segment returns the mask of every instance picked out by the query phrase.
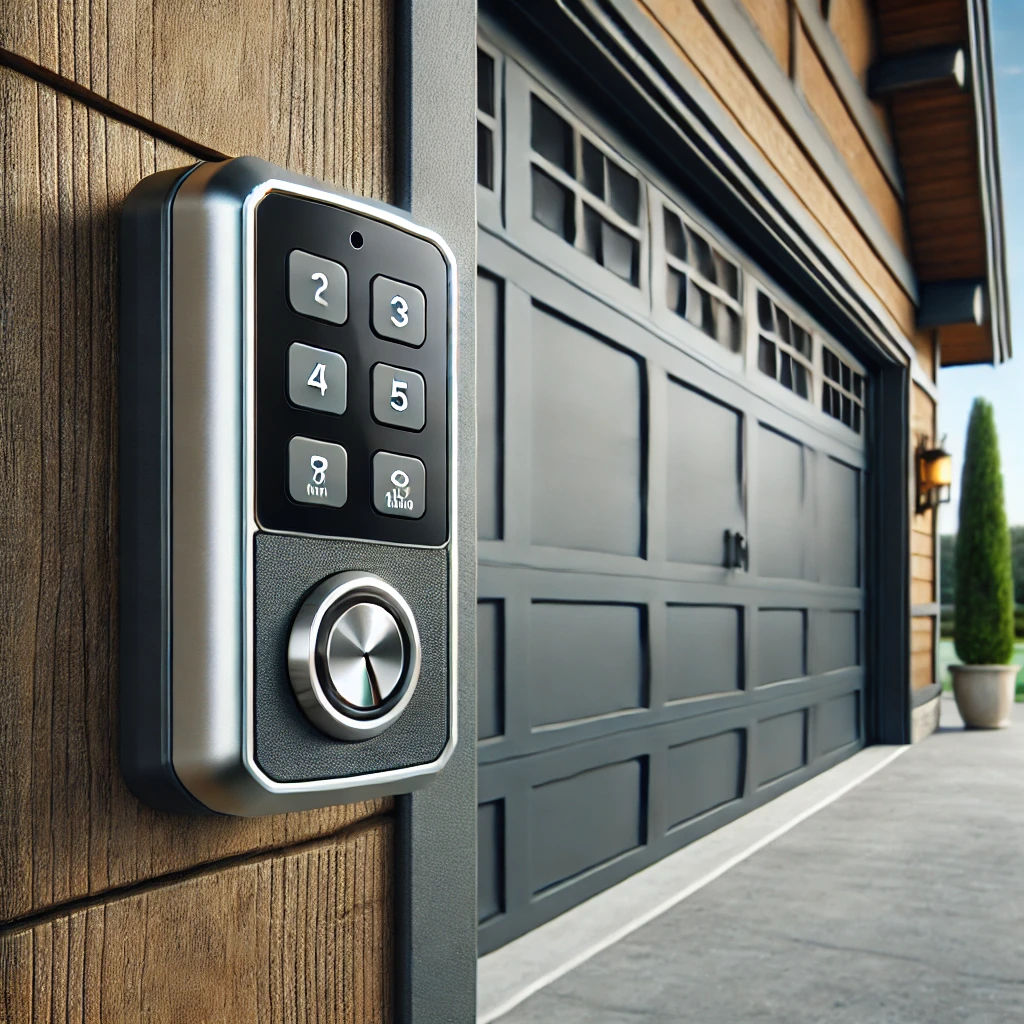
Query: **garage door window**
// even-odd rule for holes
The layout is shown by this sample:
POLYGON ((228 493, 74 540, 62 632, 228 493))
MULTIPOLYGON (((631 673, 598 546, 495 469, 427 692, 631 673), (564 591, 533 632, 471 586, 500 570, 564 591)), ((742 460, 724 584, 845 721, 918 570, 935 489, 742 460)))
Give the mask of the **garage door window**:
POLYGON ((640 182, 636 176, 608 155, 599 145, 534 94, 531 98, 530 117, 532 218, 562 238, 591 259, 635 287, 639 286, 640 220, 640 182))
POLYGON ((858 433, 862 432, 863 411, 865 392, 865 378, 826 346, 822 346, 823 379, 822 390, 822 408, 825 413, 840 421, 858 433))
POLYGON ((759 334, 758 364, 761 371, 777 380, 781 384, 801 397, 809 400, 811 396, 812 373, 812 341, 810 332, 795 321, 764 292, 759 290, 757 298, 759 334))
POLYGON ((663 210, 667 290, 666 299, 668 308, 732 352, 739 352, 741 347, 741 311, 740 272, 738 266, 677 213, 665 206, 663 210))

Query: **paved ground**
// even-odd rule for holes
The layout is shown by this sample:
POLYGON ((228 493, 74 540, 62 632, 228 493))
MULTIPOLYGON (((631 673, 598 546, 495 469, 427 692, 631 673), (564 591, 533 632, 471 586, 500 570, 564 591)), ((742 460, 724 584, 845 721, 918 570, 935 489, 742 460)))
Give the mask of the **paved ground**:
POLYGON ((533 995, 501 1019, 501 1024, 642 1024, 646 1022, 833 1024, 1000 1024, 1024 1021, 1024 705, 1017 705, 1014 729, 993 733, 966 732, 949 726, 957 720, 953 703, 943 705, 944 729, 850 792, 668 912, 533 995))

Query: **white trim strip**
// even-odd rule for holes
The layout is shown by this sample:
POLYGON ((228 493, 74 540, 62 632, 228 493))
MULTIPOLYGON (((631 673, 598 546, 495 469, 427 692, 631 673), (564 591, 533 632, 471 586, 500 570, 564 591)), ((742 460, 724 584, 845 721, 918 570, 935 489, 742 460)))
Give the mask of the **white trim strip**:
POLYGON ((888 766, 911 747, 872 746, 861 751, 848 760, 648 868, 478 961, 478 1024, 490 1024, 545 987, 682 902, 888 766), (592 941, 572 953, 571 945, 583 935, 592 941), (719 862, 713 868, 700 870, 709 859, 719 862), (619 908, 626 907, 631 915, 623 921, 619 908), (751 833, 763 833, 751 843, 751 833), (677 888, 688 875, 692 880, 677 888), (728 849, 739 847, 729 856, 728 849))

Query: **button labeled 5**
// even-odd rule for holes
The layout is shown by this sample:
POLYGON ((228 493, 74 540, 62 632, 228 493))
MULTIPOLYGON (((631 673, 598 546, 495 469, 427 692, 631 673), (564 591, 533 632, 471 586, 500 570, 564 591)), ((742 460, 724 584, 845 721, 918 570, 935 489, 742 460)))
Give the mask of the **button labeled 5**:
POLYGON ((425 379, 414 371, 379 363, 372 369, 372 411, 374 419, 381 424, 416 431, 421 430, 425 423, 425 379))
POLYGON ((296 341, 288 348, 288 396, 291 402, 298 406, 337 415, 344 413, 347 407, 347 365, 345 359, 338 353, 313 347, 296 341))
POLYGON ((374 333, 380 337, 416 347, 422 345, 425 339, 425 297, 423 292, 415 286, 379 274, 373 280, 371 286, 372 326, 374 333))
POLYGON ((288 300, 293 309, 302 315, 336 324, 344 324, 348 316, 348 276, 344 265, 295 248, 288 255, 288 300))

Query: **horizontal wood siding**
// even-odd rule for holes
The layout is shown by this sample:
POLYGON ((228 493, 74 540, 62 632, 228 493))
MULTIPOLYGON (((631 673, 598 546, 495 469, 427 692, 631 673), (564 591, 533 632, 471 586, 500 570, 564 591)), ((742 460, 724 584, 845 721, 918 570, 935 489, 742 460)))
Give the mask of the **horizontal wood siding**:
POLYGON ((934 648, 935 626, 935 617, 916 617, 912 619, 911 644, 911 690, 920 690, 933 684, 935 680, 935 652, 934 648))
POLYGON ((796 66, 798 84, 806 101, 880 218, 887 231, 904 252, 907 247, 901 201, 884 173, 816 51, 802 23, 798 21, 796 66))
POLYGON ((695 0, 637 0, 683 60, 717 99, 744 134, 785 182, 814 219, 861 276, 867 288, 873 292, 908 336, 913 330, 914 309, 910 299, 871 246, 861 228, 767 98, 695 0))
POLYGON ((775 57, 780 67, 788 74, 790 68, 792 37, 792 18, 790 0, 742 0, 743 5, 763 40, 775 57))
POLYGON ((875 57, 877 48, 876 44, 872 6, 869 0, 830 0, 828 7, 828 24, 851 69, 862 85, 866 87, 868 70, 875 57))
POLYGON ((135 799, 123 783, 117 763, 118 619, 118 391, 117 377, 118 221, 126 193, 155 170, 190 165, 201 151, 257 155, 380 199, 392 196, 391 7, 381 0, 275 0, 271 3, 163 4, 141 0, 70 0, 57 6, 0 0, 0 46, 40 66, 0 70, 0 503, 0 1021, 26 1021, 385 1021, 391 1017, 391 799, 266 818, 188 817, 157 813, 135 799))
POLYGON ((0 933, 0 1019, 6 1024, 139 1024, 263 1024, 329 1022, 368 1024, 390 1020, 392 827, 386 820, 359 827, 348 837, 258 859, 72 911, 22 929, 0 933))

